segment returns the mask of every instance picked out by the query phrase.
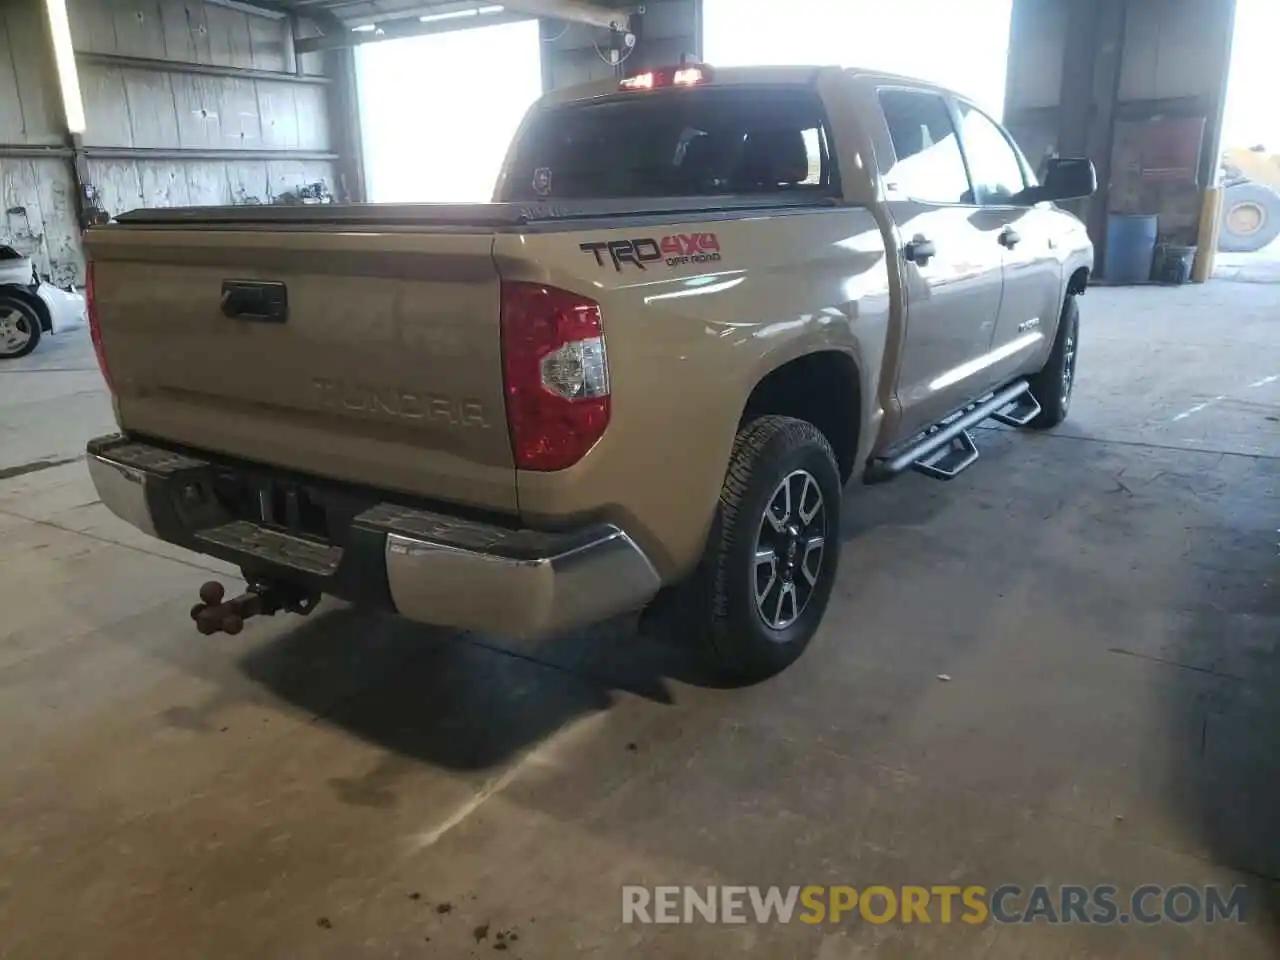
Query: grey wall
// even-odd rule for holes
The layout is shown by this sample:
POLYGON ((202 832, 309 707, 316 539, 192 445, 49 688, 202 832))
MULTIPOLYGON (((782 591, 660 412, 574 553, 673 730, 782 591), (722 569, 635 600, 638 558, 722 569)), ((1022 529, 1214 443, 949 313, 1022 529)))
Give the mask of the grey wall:
POLYGON ((1099 168, 1100 194, 1086 212, 1097 243, 1103 237, 1107 211, 1158 213, 1163 234, 1185 238, 1193 237, 1198 221, 1202 189, 1215 178, 1236 0, 1014 0, 1005 114, 1006 124, 1033 161, 1054 150, 1066 155, 1088 154, 1099 168), (1132 176, 1133 143, 1144 125, 1161 118, 1204 118, 1204 130, 1196 181, 1135 186, 1132 176))
POLYGON ((112 215, 139 207, 267 202, 318 179, 339 193, 332 84, 323 54, 295 55, 289 21, 192 0, 70 0, 69 11, 88 129, 78 141, 66 135, 41 0, 9 0, 0 7, 0 25, 13 57, 0 54, 0 186, 7 222, 0 224, 0 239, 33 254, 39 267, 60 282, 77 282, 82 272, 74 170, 78 167, 88 199, 112 215))

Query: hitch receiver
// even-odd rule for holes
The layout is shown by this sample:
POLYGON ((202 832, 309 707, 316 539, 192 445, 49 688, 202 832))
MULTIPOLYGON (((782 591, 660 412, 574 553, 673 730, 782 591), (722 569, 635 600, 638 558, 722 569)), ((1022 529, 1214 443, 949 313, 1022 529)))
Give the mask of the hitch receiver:
POLYGON ((236 636, 242 631, 245 620, 258 615, 273 615, 280 611, 306 615, 314 610, 320 599, 320 594, 290 584, 271 582, 251 582, 246 592, 230 600, 224 601, 226 591, 221 583, 210 581, 201 586, 199 593, 201 602, 192 608, 191 615, 200 633, 206 636, 221 632, 236 636))

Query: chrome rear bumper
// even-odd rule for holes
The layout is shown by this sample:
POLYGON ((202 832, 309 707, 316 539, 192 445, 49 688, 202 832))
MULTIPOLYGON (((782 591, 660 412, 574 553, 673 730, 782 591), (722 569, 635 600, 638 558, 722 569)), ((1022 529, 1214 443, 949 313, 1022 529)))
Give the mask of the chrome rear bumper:
MULTIPOLYGON (((356 515, 335 543, 231 514, 214 493, 214 475, 237 471, 236 465, 179 453, 120 437, 104 437, 89 443, 88 466, 101 500, 114 514, 154 537, 241 565, 247 575, 295 583, 359 603, 386 607, 417 622, 528 639, 554 636, 644 606, 660 588, 660 579, 645 554, 625 531, 611 524, 597 524, 566 532, 544 532, 509 528, 387 502, 373 504, 356 515)), ((252 467, 256 476, 270 470, 252 467)))

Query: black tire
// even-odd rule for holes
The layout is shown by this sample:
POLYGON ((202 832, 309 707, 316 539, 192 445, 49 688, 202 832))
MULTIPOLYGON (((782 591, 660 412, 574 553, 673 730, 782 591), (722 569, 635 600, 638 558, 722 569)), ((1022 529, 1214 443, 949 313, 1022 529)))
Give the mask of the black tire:
POLYGON ((0 291, 0 359, 14 359, 25 356, 32 352, 39 343, 42 333, 39 312, 31 302, 24 297, 0 291))
POLYGON ((746 424, 737 435, 704 560, 694 584, 688 625, 695 630, 716 674, 741 683, 756 683, 779 673, 801 656, 818 628, 829 601, 839 557, 841 481, 834 453, 825 436, 811 423, 787 417, 765 416, 746 424), (769 581, 757 553, 772 549, 774 581, 769 581), (789 514, 778 524, 784 480, 790 487, 789 514), (778 615, 768 624, 758 596, 761 582, 771 583, 762 606, 778 615), (822 536, 821 548, 814 548, 815 537, 822 536), (765 514, 774 505, 773 522, 765 514))
POLYGON ((1041 407, 1041 412, 1026 425, 1031 429, 1044 430, 1056 427, 1066 419, 1075 382, 1079 335, 1079 308, 1077 298, 1070 294, 1066 300, 1051 353, 1045 365, 1030 381, 1031 392, 1041 407))
POLYGON ((1280 194, 1262 184, 1245 181, 1228 187, 1224 192, 1218 248, 1222 252, 1245 253, 1258 251, 1270 245, 1280 234, 1280 194))

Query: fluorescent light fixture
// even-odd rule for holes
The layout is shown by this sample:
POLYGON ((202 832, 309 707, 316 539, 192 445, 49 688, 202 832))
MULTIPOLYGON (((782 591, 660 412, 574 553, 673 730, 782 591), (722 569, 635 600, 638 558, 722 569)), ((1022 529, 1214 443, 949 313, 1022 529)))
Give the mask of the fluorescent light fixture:
POLYGON ((419 17, 420 22, 426 23, 481 16, 491 15, 503 12, 505 8, 501 5, 490 5, 477 8, 464 9, 423 15, 419 17))
POLYGON ((351 28, 353 32, 373 32, 377 30, 377 24, 362 24, 351 28))
POLYGON ((76 65, 67 9, 65 0, 45 0, 46 9, 54 51, 56 69, 62 98, 67 129, 72 134, 83 134, 86 129, 86 121, 76 65))

